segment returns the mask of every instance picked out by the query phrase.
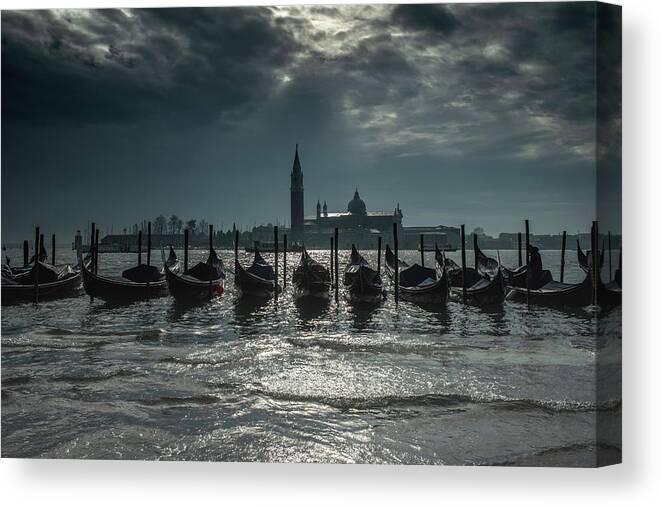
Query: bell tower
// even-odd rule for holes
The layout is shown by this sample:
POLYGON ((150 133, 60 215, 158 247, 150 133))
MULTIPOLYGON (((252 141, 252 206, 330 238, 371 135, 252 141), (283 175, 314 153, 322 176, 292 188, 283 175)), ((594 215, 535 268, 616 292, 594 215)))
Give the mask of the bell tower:
POLYGON ((290 188, 291 200, 291 229, 292 239, 300 241, 303 240, 304 206, 304 199, 303 176, 298 151, 298 145, 297 143, 291 176, 291 184, 290 188))

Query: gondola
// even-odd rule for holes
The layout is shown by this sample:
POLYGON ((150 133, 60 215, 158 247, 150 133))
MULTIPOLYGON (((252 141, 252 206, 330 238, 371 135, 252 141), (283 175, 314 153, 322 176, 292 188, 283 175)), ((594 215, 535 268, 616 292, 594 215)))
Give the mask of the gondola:
POLYGON ((2 306, 24 302, 35 302, 73 296, 79 294, 81 283, 81 272, 79 268, 68 265, 61 265, 55 266, 40 262, 29 269, 19 273, 14 273, 8 266, 2 265, 2 279, 1 294, 2 306))
MULTIPOLYGON (((530 290, 529 304, 552 306, 562 306, 585 307, 592 303, 592 275, 588 273, 582 282, 574 284, 552 281, 547 283, 540 288, 530 290)), ((523 302, 528 302, 527 288, 513 287, 507 295, 508 300, 523 302)))
POLYGON ((213 296, 222 294, 224 290, 225 273, 223 264, 216 251, 212 248, 206 261, 198 264, 182 273, 173 271, 170 266, 178 266, 176 254, 170 246, 169 259, 174 258, 175 262, 164 262, 164 271, 170 295, 177 301, 197 301, 209 299, 213 296))
MULTIPOLYGON (((482 273, 474 268, 466 268, 467 277, 466 294, 466 302, 483 306, 500 304, 505 300, 506 292, 503 270, 498 259, 493 271, 482 273)), ((463 298, 462 268, 454 261, 445 257, 437 248, 436 251, 436 260, 444 259, 446 268, 450 274, 451 293, 458 298, 463 298)))
MULTIPOLYGON (((614 306, 622 304, 622 288, 621 284, 622 280, 621 272, 619 268, 615 271, 615 279, 605 283, 601 280, 601 274, 604 263, 604 257, 605 249, 602 241, 601 253, 599 251, 599 268, 597 271, 599 275, 597 282, 597 303, 604 306, 614 306)), ((578 264, 585 273, 590 273, 592 261, 592 253, 589 249, 585 254, 581 248, 580 242, 576 239, 576 254, 578 258, 578 264)), ((622 260, 620 257, 620 266, 622 260)))
MULTIPOLYGON (((141 245, 141 234, 139 234, 138 257, 138 265, 122 272, 121 276, 109 276, 97 274, 98 264, 98 241, 92 242, 94 246, 90 255, 92 262, 82 262, 83 285, 87 294, 94 297, 106 300, 125 301, 132 301, 166 296, 168 292, 168 286, 164 271, 150 264, 151 252, 151 223, 148 223, 147 264, 141 263, 142 250, 141 245)), ((165 263, 172 272, 179 273, 180 265, 172 250, 165 263)))
MULTIPOLYGON (((579 240, 576 240, 577 246, 577 257, 580 268, 586 273, 590 272, 590 267, 592 262, 591 258, 592 252, 589 250, 584 253, 581 248, 579 240)), ((603 267, 604 259, 604 249, 602 245, 602 250, 599 256, 599 260, 600 268, 603 267)))
MULTIPOLYGON (((618 267, 616 271, 614 280, 604 283, 601 278, 601 273, 604 263, 604 257, 605 249, 602 242, 602 249, 599 255, 600 268, 598 270, 599 276, 597 282, 597 302, 602 305, 607 306, 615 306, 621 304, 622 293, 621 286, 621 273, 618 267)), ((589 273, 592 260, 592 251, 584 253, 580 247, 580 243, 577 239, 577 256, 579 265, 584 272, 589 273)))
POLYGON ((294 298, 299 299, 305 298, 310 299, 318 298, 325 300, 329 300, 329 293, 331 286, 331 279, 329 270, 311 257, 303 246, 299 265, 295 269, 292 277, 294 298))
MULTIPOLYGON (((121 277, 114 277, 96 274, 92 268, 92 263, 83 263, 82 272, 85 292, 92 297, 109 300, 125 300, 129 301, 162 297, 168 295, 168 285, 163 271, 153 266, 146 264, 140 264, 133 268, 123 271, 121 277)), ((172 251, 166 263, 171 272, 178 272, 180 268, 178 260, 172 251)))
POLYGON ((344 277, 344 284, 347 290, 347 297, 350 303, 355 304, 377 304, 385 299, 385 294, 380 274, 370 266, 370 265, 358 252, 354 244, 352 247, 350 261, 345 268, 344 277))
POLYGON ((283 290, 276 282, 274 268, 266 262, 262 257, 258 249, 255 249, 253 264, 247 268, 243 268, 238 260, 238 251, 235 249, 235 263, 234 284, 237 290, 239 297, 268 298, 283 290))
MULTIPOLYGON (((443 262, 436 262, 436 268, 424 267, 416 263, 411 265, 398 258, 399 270, 399 296, 404 300, 427 305, 442 305, 447 301, 449 293, 449 282, 447 273, 443 262)), ((385 259, 385 268, 390 279, 394 281, 396 261, 395 256, 390 247, 386 244, 385 259)))
MULTIPOLYGON (((474 250, 478 272, 494 275, 498 266, 502 273, 503 281, 506 287, 510 288, 515 287, 526 288, 528 268, 525 264, 513 269, 509 269, 503 266, 496 260, 487 256, 482 252, 477 244, 477 240, 474 241, 474 250)), ((544 270, 541 265, 541 257, 539 263, 539 267, 535 270, 536 274, 531 281, 531 288, 537 289, 552 281, 552 273, 548 270, 544 270)), ((531 247, 534 253, 536 247, 531 247)))

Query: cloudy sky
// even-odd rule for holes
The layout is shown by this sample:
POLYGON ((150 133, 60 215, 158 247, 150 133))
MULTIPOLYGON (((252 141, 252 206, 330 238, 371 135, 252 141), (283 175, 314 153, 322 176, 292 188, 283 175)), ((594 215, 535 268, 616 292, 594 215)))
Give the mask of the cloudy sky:
MULTIPOLYGON (((600 74, 594 35, 598 26, 612 32, 613 20, 596 21, 594 4, 480 4, 276 7, 185 9, 2 11, 2 241, 29 238, 34 225, 68 236, 91 219, 116 232, 140 219, 175 213, 184 218, 203 218, 227 229, 234 221, 245 227, 268 222, 289 222, 289 179, 295 143, 299 143, 304 176, 306 214, 313 214, 317 199, 326 200, 331 210, 344 210, 357 185, 369 210, 403 208, 405 225, 467 224, 468 229, 481 225, 489 233, 521 230, 521 219, 530 217, 534 233, 587 230, 595 214, 596 151, 609 160, 619 156, 619 86, 607 85, 608 104, 598 106, 595 76, 600 74), (594 125, 597 116, 605 127, 601 133, 594 125), (602 150, 595 148, 598 133, 602 150)), ((599 40, 610 56, 618 45, 599 40)), ((615 168, 604 184, 619 181, 615 168)), ((611 81, 619 84, 619 67, 611 81)))

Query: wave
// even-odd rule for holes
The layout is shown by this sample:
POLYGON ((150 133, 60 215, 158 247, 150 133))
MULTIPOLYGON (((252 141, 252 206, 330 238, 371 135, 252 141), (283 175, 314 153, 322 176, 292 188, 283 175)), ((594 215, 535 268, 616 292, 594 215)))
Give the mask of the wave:
POLYGON ((168 356, 163 358, 159 359, 158 363, 178 364, 190 366, 212 366, 229 363, 231 361, 227 359, 206 359, 186 358, 182 358, 174 356, 168 356))
POLYGON ((32 381, 32 377, 28 376, 18 376, 16 377, 9 377, 2 380, 2 387, 7 387, 27 384, 32 381))
POLYGON ((519 455, 501 459, 497 459, 475 463, 476 465, 489 466, 569 466, 592 467, 596 465, 596 460, 599 454, 606 452, 611 454, 611 459, 613 463, 621 461, 621 447, 604 442, 597 443, 591 441, 587 442, 576 442, 545 448, 533 453, 524 453, 519 455), (581 459, 574 459, 571 464, 559 464, 557 458, 566 454, 582 453, 581 459), (548 461, 555 456, 556 461, 548 461))
POLYGON ((344 397, 322 396, 274 392, 260 389, 248 390, 248 394, 267 397, 275 400, 292 402, 317 403, 343 410, 357 409, 358 410, 420 406, 447 407, 465 404, 471 404, 492 405, 495 409, 506 410, 542 410, 555 413, 560 412, 616 411, 621 407, 621 400, 608 400, 597 403, 587 401, 519 399, 495 396, 478 396, 453 393, 438 393, 414 395, 399 395, 368 397, 344 397))
POLYGON ((146 399, 132 400, 142 405, 151 406, 165 406, 188 405, 205 405, 214 404, 220 401, 220 397, 212 394, 202 394, 204 395, 184 396, 169 396, 152 399, 146 399))
POLYGON ((309 339, 287 338, 287 342, 294 346, 302 348, 320 348, 343 352, 364 352, 379 353, 408 354, 413 353, 421 355, 429 355, 468 350, 492 350, 494 347, 477 345, 451 345, 432 343, 427 344, 423 343, 403 343, 399 342, 383 343, 354 343, 344 342, 326 339, 309 339))
POLYGON ((126 377, 145 376, 145 373, 139 371, 122 369, 117 371, 95 375, 63 375, 51 378, 53 381, 70 382, 75 383, 98 382, 120 377, 126 377))

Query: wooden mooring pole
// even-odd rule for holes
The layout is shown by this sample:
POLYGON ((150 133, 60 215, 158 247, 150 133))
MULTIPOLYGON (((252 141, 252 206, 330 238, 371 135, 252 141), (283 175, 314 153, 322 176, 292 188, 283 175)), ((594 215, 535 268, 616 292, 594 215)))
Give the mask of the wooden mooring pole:
POLYGON ((94 258, 95 258, 94 263, 94 273, 98 275, 99 253, 99 239, 100 229, 97 228, 95 231, 95 244, 94 253, 95 251, 94 258))
POLYGON ((399 260, 398 253, 399 255, 398 233, 398 229, 397 224, 395 221, 393 224, 393 242, 395 259, 394 260, 395 265, 394 267, 395 271, 394 276, 394 282, 395 302, 398 303, 399 299, 399 260))
POLYGON ((566 240, 566 231, 563 231, 562 240, 561 255, 560 276, 560 282, 563 283, 564 281, 565 262, 566 240))
POLYGON ((151 254, 151 222, 148 222, 148 228, 147 249, 147 266, 150 266, 151 254))
POLYGON ((237 276, 238 278, 239 264, 238 256, 239 242, 239 233, 238 229, 235 230, 234 247, 234 261, 235 259, 234 268, 234 282, 235 286, 238 285, 238 281, 237 276))
POLYGON ((530 242, 529 225, 529 221, 527 218, 525 221, 525 235, 526 257, 526 299, 528 307, 530 303, 530 283, 531 279, 530 266, 530 242))
POLYGON ((461 258, 462 266, 461 264, 462 272, 462 300, 465 305, 467 298, 467 289, 466 262, 465 239, 465 226, 463 223, 460 228, 461 232, 461 258))
POLYGON ((608 231, 608 241, 609 261, 609 283, 612 279, 612 252, 611 235, 611 231, 608 231))
POLYGON ((380 275, 381 261, 382 239, 382 237, 381 236, 378 237, 377 248, 377 271, 380 275))
POLYGON ((277 299, 278 293, 278 226, 274 226, 274 265, 275 287, 275 295, 277 299))
POLYGON ((283 237, 283 291, 286 287, 287 279, 287 234, 284 234, 283 237))
POLYGON ((189 261, 188 257, 189 241, 189 230, 185 228, 184 235, 184 272, 188 272, 188 265, 189 261))
POLYGON ((339 260, 338 256, 339 244, 339 231, 338 227, 335 227, 334 232, 334 254, 335 276, 335 296, 336 304, 340 303, 339 302, 339 266, 338 264, 339 260))
POLYGON ((29 244, 28 240, 24 240, 23 243, 23 263, 26 267, 29 263, 29 244))
POLYGON ((420 250, 421 262, 421 266, 423 267, 425 266, 424 251, 424 234, 420 234, 420 250))
POLYGON ((51 263, 54 267, 56 263, 56 255, 55 257, 56 249, 56 235, 52 233, 51 261, 51 263))
POLYGON ((139 231, 138 232, 138 265, 142 265, 142 230, 141 230, 139 231))
POLYGON ((522 262, 522 236, 520 231, 517 235, 518 237, 518 264, 520 268, 523 265, 522 262))

